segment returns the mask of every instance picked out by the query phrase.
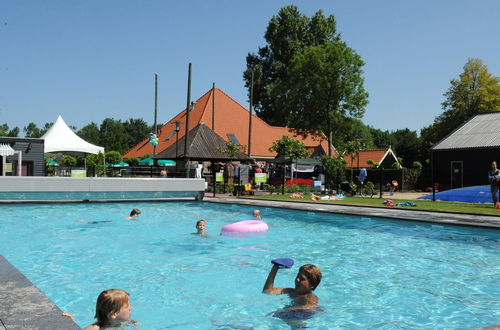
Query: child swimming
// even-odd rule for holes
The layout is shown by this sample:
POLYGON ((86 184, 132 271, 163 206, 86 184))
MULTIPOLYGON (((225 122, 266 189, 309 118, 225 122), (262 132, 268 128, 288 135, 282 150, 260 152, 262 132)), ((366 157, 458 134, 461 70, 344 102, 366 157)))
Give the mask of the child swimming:
POLYGON ((201 236, 207 236, 207 233, 205 233, 206 224, 205 220, 201 219, 197 221, 196 224, 197 233, 194 233, 201 236))
MULTIPOLYGON (((118 289, 109 289, 101 292, 97 299, 95 316, 96 322, 84 328, 84 330, 94 330, 112 328, 120 329, 130 324, 136 325, 139 323, 130 319, 132 307, 129 300, 129 295, 126 291, 118 289)), ((75 320, 70 313, 63 313, 63 316, 70 317, 74 322, 75 320)))
POLYGON ((288 294, 293 301, 291 305, 271 313, 275 317, 279 318, 286 322, 292 329, 302 328, 306 328, 304 321, 313 317, 320 310, 317 305, 318 301, 317 297, 313 292, 320 283, 322 276, 320 269, 314 265, 308 264, 301 266, 295 280, 295 288, 274 288, 274 279, 280 266, 274 263, 263 288, 263 293, 274 295, 284 294, 288 294))
POLYGON ((134 219, 139 216, 141 215, 141 211, 139 209, 135 208, 130 212, 130 216, 126 217, 125 220, 130 220, 134 219))
POLYGON ((254 210, 253 211, 253 217, 258 220, 261 220, 262 219, 261 215, 260 210, 256 209, 254 210))
POLYGON ((317 307, 318 298, 313 292, 320 283, 322 276, 320 269, 316 266, 311 264, 307 264, 300 267, 299 271, 295 279, 295 288, 274 288, 274 280, 279 268, 278 264, 274 264, 268 276, 263 289, 263 293, 272 295, 287 294, 293 301, 292 307, 297 307, 303 310, 306 309, 312 309, 317 307))

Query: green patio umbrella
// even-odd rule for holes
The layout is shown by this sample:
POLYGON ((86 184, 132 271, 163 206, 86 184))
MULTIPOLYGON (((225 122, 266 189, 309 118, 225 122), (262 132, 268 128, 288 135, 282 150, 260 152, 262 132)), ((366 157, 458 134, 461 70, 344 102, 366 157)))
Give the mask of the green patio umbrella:
POLYGON ((171 166, 176 166, 176 162, 172 160, 160 160, 162 159, 158 160, 158 165, 161 166, 166 166, 164 167, 171 166))
POLYGON ((52 160, 48 162, 47 165, 50 166, 59 166, 59 163, 54 160, 52 160))
MULTIPOLYGON (((176 162, 172 160, 163 160, 161 159, 157 161, 157 164, 160 166, 175 166, 176 164, 176 162)), ((148 157, 150 158, 146 158, 140 161, 139 160, 139 165, 153 165, 153 161, 152 157, 148 157)))
POLYGON ((109 167, 127 167, 130 165, 127 163, 122 161, 122 162, 115 164, 107 163, 106 166, 109 167))

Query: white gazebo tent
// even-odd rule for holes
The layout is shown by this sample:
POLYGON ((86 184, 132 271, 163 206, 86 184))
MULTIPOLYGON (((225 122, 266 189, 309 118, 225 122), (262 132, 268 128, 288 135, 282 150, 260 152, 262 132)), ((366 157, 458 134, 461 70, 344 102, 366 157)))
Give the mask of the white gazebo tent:
POLYGON ((99 152, 104 153, 104 148, 99 146, 94 145, 84 140, 71 130, 60 115, 50 129, 41 137, 44 141, 44 153, 67 152, 75 154, 98 154, 99 152))
POLYGON ((5 176, 6 168, 6 157, 9 156, 14 155, 16 152, 18 155, 18 160, 17 175, 21 177, 21 173, 22 165, 21 167, 22 161, 22 153, 23 152, 14 150, 9 144, 5 144, 4 143, 0 144, 0 156, 2 156, 2 176, 5 176))
POLYGON ((90 143, 81 138, 72 130, 68 126, 60 115, 59 116, 52 126, 41 138, 44 139, 44 153, 47 154, 63 152, 75 155, 95 154, 104 153, 104 148, 90 143))

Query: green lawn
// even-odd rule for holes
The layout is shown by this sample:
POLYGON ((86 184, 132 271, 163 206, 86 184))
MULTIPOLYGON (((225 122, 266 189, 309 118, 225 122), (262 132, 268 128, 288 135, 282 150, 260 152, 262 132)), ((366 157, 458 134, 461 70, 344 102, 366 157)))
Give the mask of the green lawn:
MULTIPOLYGON (((483 214, 500 216, 500 209, 494 209, 492 203, 485 204, 479 203, 469 203, 451 202, 420 200, 411 200, 418 206, 414 207, 403 207, 406 209, 447 212, 460 213, 483 214)), ((268 200, 291 201, 297 202, 335 204, 344 205, 374 206, 392 208, 394 207, 388 207, 382 204, 384 200, 390 198, 375 198, 347 197, 345 199, 336 201, 314 201, 310 199, 310 194, 305 193, 303 199, 296 199, 288 197, 291 194, 279 195, 274 194, 272 195, 248 196, 241 197, 244 198, 250 198, 268 200)), ((396 199, 390 199, 397 203, 404 202, 408 200, 396 199)))

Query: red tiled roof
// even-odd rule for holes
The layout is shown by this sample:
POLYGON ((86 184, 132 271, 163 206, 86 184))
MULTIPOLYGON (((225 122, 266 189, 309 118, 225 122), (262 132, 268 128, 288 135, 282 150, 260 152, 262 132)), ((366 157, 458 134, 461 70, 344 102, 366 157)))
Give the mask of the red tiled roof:
POLYGON ((376 149, 361 151, 359 152, 359 164, 357 155, 353 157, 348 155, 343 158, 348 162, 347 167, 358 167, 358 163, 360 167, 375 167, 367 163, 368 160, 371 160, 375 162, 382 163, 385 157, 384 157, 388 152, 392 154, 392 150, 388 148, 383 149, 376 149))
MULTIPOLYGON (((228 142, 229 140, 227 134, 233 134, 237 138, 241 145, 248 145, 249 117, 249 111, 221 90, 216 87, 215 92, 215 124, 214 131, 228 142)), ((291 128, 271 126, 255 115, 252 116, 252 136, 251 151, 252 157, 260 158, 258 157, 268 158, 275 157, 277 154, 268 150, 272 143, 285 135, 289 136, 302 141, 309 148, 313 148, 321 145, 324 151, 328 152, 328 143, 325 137, 318 137, 310 135, 305 138, 295 135, 291 128)), ((203 123, 210 128, 212 127, 212 100, 213 96, 212 89, 198 99, 196 103, 195 109, 190 112, 190 120, 189 125, 190 129, 195 128, 198 124, 203 123)), ((175 131, 175 121, 181 121, 179 135, 179 139, 185 135, 185 117, 186 111, 183 110, 163 126, 160 130, 158 135, 159 141, 156 151, 159 153, 175 143, 175 134, 167 141, 164 140, 175 131)), ((123 155, 124 158, 135 157, 140 157, 144 155, 153 153, 153 146, 148 143, 149 136, 123 155)))

